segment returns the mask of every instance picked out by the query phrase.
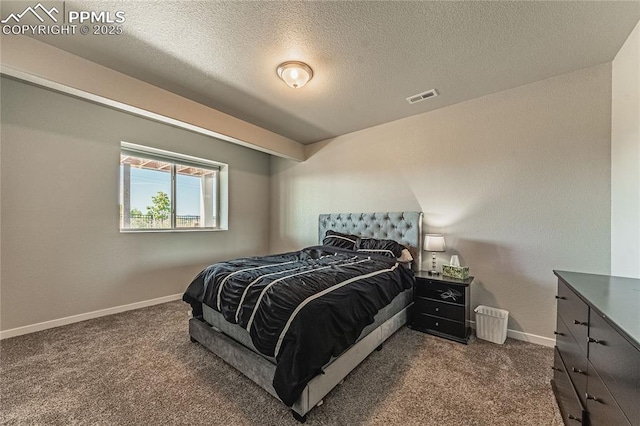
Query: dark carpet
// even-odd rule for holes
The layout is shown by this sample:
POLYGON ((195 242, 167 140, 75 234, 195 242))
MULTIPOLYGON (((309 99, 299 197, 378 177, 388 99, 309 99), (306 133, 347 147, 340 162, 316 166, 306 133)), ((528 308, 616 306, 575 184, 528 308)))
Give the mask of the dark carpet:
MULTIPOLYGON (((219 425, 298 425, 284 405, 198 344, 190 343, 187 328, 189 306, 179 301, 164 304, 0 341, 0 423, 5 424, 54 425, 167 425, 196 424, 219 425)), ((540 425, 561 425, 562 421, 549 384, 553 354, 552 349, 509 339, 503 346, 477 340, 466 346, 424 334, 404 327, 386 342, 382 351, 373 353, 308 415, 307 425, 540 425)))

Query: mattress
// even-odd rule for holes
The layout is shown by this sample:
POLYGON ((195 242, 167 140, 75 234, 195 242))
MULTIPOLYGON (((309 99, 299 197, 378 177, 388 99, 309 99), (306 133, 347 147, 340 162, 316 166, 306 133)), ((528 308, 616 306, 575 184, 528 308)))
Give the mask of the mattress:
MULTIPOLYGON (((277 360, 273 357, 267 356, 259 352, 253 344, 249 332, 237 324, 233 324, 225 320, 222 314, 204 304, 202 306, 204 320, 213 327, 264 358, 275 365, 277 360)), ((365 327, 356 341, 356 343, 407 306, 413 302, 413 289, 411 288, 400 293, 387 305, 378 311, 374 318, 374 322, 365 327)), ((334 360, 333 359, 326 364, 328 365, 334 360)))

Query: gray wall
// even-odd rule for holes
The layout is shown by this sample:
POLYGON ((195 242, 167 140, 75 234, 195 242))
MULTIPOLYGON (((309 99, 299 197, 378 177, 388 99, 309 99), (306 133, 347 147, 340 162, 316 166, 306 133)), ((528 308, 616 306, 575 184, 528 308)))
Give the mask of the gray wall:
POLYGON ((206 265, 213 261, 268 252, 269 233, 269 155, 168 126, 2 77, 1 144, 1 209, 0 218, 1 248, 0 328, 4 330, 183 292, 190 280, 206 265), (228 231, 136 234, 120 234, 118 228, 119 143, 126 141, 229 163, 229 192, 230 214, 228 231))
POLYGON ((611 185, 612 189, 611 210, 611 253, 612 257, 611 272, 614 275, 640 278, 640 23, 638 23, 614 60, 612 67, 612 166, 611 185))
MULTIPOLYGON (((559 269, 608 274, 610 266, 611 65, 605 64, 338 137, 309 146, 310 158, 302 164, 272 157, 271 204, 271 251, 277 252, 315 243, 317 236, 317 214, 344 211, 423 210, 426 232, 444 232, 449 250, 438 258, 439 265, 453 254, 459 254, 462 264, 468 265, 476 280, 472 289, 472 305, 484 304, 510 310, 509 328, 551 338, 555 325, 555 278, 551 270, 559 269)), ((428 267, 429 257, 425 256, 423 268, 428 267)))

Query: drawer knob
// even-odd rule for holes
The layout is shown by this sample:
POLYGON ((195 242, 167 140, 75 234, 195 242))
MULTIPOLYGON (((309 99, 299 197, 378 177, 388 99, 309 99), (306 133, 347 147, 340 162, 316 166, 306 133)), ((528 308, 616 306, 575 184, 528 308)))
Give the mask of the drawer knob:
POLYGON ((600 340, 589 337, 588 340, 589 343, 593 343, 597 344, 604 345, 604 342, 600 340))
POLYGON ((555 331, 554 330, 554 335, 564 336, 564 333, 559 332, 555 331))
POLYGON ((436 327, 439 326, 439 322, 436 322, 435 325, 436 327))
POLYGON ((554 366, 551 367, 552 370, 562 372, 562 371, 561 369, 554 366))
POLYGON ((566 300, 566 297, 562 296, 560 296, 556 295, 555 298, 558 299, 562 300, 566 300))
POLYGON ((578 369, 574 367, 572 367, 572 371, 575 373, 587 375, 586 374, 583 370, 578 369))
POLYGON ((574 324, 577 325, 582 325, 587 326, 588 324, 587 322, 583 322, 576 320, 574 320, 574 324))
POLYGON ((576 422, 581 422, 581 419, 576 417, 571 414, 569 414, 568 417, 570 420, 578 421, 576 422))
POLYGON ((439 312, 439 308, 437 306, 435 309, 436 312, 439 312))
POLYGON ((585 395, 585 396, 587 400, 593 400, 595 402, 602 402, 602 401, 598 399, 598 398, 588 394, 587 392, 585 395))

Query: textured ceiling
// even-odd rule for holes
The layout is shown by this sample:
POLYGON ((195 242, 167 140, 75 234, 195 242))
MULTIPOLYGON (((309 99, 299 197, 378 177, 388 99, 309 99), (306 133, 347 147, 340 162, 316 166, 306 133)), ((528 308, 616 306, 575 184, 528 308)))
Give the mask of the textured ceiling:
POLYGON ((80 56, 217 109, 303 143, 310 143, 598 64, 611 61, 640 18, 640 2, 604 1, 548 2, 278 2, 66 1, 67 9, 126 11, 123 36, 46 36, 39 39, 80 56), (288 60, 302 60, 314 69, 314 79, 302 89, 293 90, 278 79, 275 71, 278 64, 288 60), (435 88, 440 96, 412 105, 407 103, 405 97, 435 88))

